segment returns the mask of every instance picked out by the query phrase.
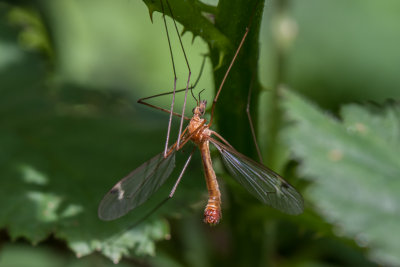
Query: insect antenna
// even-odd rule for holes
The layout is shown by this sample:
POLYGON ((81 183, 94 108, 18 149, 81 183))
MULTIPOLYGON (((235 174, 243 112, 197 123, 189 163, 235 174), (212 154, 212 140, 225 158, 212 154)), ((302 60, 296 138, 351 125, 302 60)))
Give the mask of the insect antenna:
POLYGON ((202 89, 198 94, 199 103, 201 100, 201 94, 204 90, 205 92, 205 89, 202 89))

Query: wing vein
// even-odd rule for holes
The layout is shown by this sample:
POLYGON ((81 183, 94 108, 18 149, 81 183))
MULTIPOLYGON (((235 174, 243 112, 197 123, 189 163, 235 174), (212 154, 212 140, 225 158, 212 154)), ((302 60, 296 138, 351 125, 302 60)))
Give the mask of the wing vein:
POLYGON ((274 172, 266 167, 241 154, 232 148, 227 146, 210 137, 210 141, 219 151, 224 163, 232 177, 252 194, 262 202, 286 213, 291 214, 298 214, 303 213, 304 205, 302 196, 288 183, 284 179, 274 172))

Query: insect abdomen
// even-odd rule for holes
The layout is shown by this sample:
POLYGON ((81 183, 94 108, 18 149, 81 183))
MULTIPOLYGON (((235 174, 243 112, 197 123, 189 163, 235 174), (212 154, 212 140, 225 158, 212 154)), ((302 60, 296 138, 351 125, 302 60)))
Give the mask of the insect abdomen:
POLYGON ((205 141, 198 144, 201 153, 205 176, 208 191, 209 195, 208 203, 205 210, 204 215, 204 222, 213 225, 218 224, 221 218, 221 199, 220 192, 218 184, 215 173, 213 169, 211 158, 209 150, 209 142, 205 141))

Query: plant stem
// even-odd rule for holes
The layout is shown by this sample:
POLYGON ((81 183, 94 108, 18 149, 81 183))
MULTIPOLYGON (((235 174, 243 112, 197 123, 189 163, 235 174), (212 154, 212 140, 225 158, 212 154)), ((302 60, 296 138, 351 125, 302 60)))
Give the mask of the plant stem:
POLYGON ((224 56, 222 64, 220 66, 220 51, 210 45, 211 58, 214 67, 219 66, 214 72, 214 78, 215 88, 218 88, 238 46, 251 20, 250 31, 225 83, 216 106, 215 119, 221 133, 236 149, 244 154, 251 156, 256 156, 255 146, 251 140, 251 133, 246 113, 247 97, 251 82, 254 74, 254 84, 252 92, 252 98, 251 113, 255 128, 257 129, 257 114, 256 114, 258 98, 260 87, 258 79, 259 32, 262 15, 264 0, 251 1, 251 2, 240 0, 219 0, 218 12, 215 18, 215 25, 231 42, 233 48, 224 56))
MULTIPOLYGON (((249 32, 244 44, 231 70, 219 97, 216 107, 215 121, 219 128, 218 131, 240 152, 256 159, 256 149, 253 143, 248 119, 246 113, 248 94, 252 82, 253 82, 250 111, 255 130, 257 134, 257 117, 258 97, 260 90, 258 79, 259 37, 259 32, 264 4, 264 0, 249 1, 245 0, 220 0, 215 20, 215 27, 230 40, 233 48, 225 55, 220 67, 220 51, 210 45, 211 58, 214 67, 219 66, 214 72, 214 78, 215 88, 219 88, 221 82, 247 27, 249 27, 249 32)), ((263 241, 259 231, 262 231, 264 222, 260 220, 256 220, 252 217, 241 216, 241 212, 232 211, 227 221, 231 226, 232 239, 230 265, 239 266, 258 266, 264 252, 262 248, 263 241)), ((238 210, 245 210, 249 204, 234 203, 238 210)), ((230 202, 234 202, 234 197, 229 193, 230 202)))

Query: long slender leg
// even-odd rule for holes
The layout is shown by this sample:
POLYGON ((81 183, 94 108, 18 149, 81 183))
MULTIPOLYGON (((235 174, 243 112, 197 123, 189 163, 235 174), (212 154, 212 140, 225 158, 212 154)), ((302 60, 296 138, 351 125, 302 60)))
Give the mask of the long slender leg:
POLYGON ((189 74, 187 84, 187 88, 185 92, 185 94, 183 106, 181 115, 181 119, 179 129, 177 144, 178 144, 177 147, 179 147, 180 140, 179 136, 180 137, 182 131, 183 123, 183 118, 185 111, 187 100, 187 96, 188 90, 190 79, 191 74, 189 71, 189 74))
POLYGON ((214 112, 215 106, 217 102, 218 98, 223 86, 232 67, 240 51, 247 36, 252 23, 253 17, 255 13, 256 9, 256 5, 253 9, 251 17, 247 27, 240 43, 230 64, 227 71, 226 72, 221 83, 217 92, 214 98, 211 110, 211 115, 210 119, 209 126, 211 126, 213 121, 214 116, 214 112))
POLYGON ((260 163, 262 164, 263 162, 262 157, 257 141, 255 131, 250 112, 250 104, 251 98, 252 88, 254 84, 255 77, 255 73, 254 73, 252 78, 248 94, 248 99, 246 109, 247 116, 249 121, 250 128, 252 133, 252 136, 256 149, 259 159, 260 163))
MULTIPOLYGON (((176 146, 176 150, 180 150, 190 139, 191 141, 191 137, 197 133, 198 133, 199 130, 203 128, 203 124, 204 125, 206 121, 205 120, 198 126, 199 127, 194 130, 196 131, 193 131, 190 135, 186 136, 184 140, 181 142, 180 146, 176 146)), ((185 132, 187 129, 186 127, 185 132)), ((183 135, 182 136, 183 138, 183 135)))
POLYGON ((214 131, 211 131, 211 134, 214 135, 220 139, 224 143, 230 147, 234 149, 232 146, 233 145, 230 145, 228 141, 224 139, 221 135, 214 131))
POLYGON ((166 140, 164 152, 164 157, 166 157, 168 148, 170 132, 171 128, 173 112, 174 109, 175 97, 176 86, 177 78, 175 67, 173 54, 170 40, 168 28, 167 23, 165 17, 165 12, 163 2, 163 0, 160 0, 160 2, 162 10, 163 15, 162 15, 166 32, 169 47, 174 76, 174 80, 173 95, 171 104, 169 120, 168 125, 166 140))
POLYGON ((249 30, 249 28, 247 27, 245 32, 239 45, 231 62, 225 74, 217 92, 213 101, 212 107, 211 110, 211 115, 209 123, 209 126, 211 126, 213 121, 215 105, 216 105, 218 98, 224 84, 231 69, 233 65, 236 60, 238 54, 248 34, 249 30))
POLYGON ((176 190, 187 167, 193 155, 196 148, 197 147, 194 147, 184 166, 177 180, 170 193, 168 197, 169 199, 172 198, 175 193, 176 190))
MULTIPOLYGON (((169 0, 166 0, 167 5, 169 9, 175 28, 180 44, 185 60, 188 70, 188 76, 185 94, 183 106, 181 115, 181 119, 179 129, 177 144, 177 147, 179 147, 180 142, 180 138, 182 130, 183 124, 183 118, 185 111, 187 99, 187 94, 188 92, 191 75, 191 71, 190 67, 185 50, 181 39, 180 36, 179 30, 178 30, 176 22, 174 18, 172 10, 168 1, 169 0)), ((172 117, 172 115, 169 116, 172 117)))
MULTIPOLYGON (((136 102, 150 107, 167 113, 170 114, 170 110, 165 109, 151 104, 145 101, 146 100, 162 96, 169 95, 174 93, 172 90, 171 92, 167 92, 158 94, 151 96, 141 98, 136 102)), ((204 56, 200 70, 196 80, 194 84, 188 88, 191 90, 191 91, 193 98, 196 99, 194 95, 193 94, 193 90, 197 85, 202 75, 204 69, 206 58, 206 56, 204 56)), ((186 88, 182 88, 184 89, 175 90, 175 94, 181 92, 186 91, 186 88)), ((172 114, 178 117, 181 117, 181 114, 174 112, 172 114)), ((191 119, 185 116, 184 117, 185 121, 191 119)))
MULTIPOLYGON (((174 92, 168 92, 155 95, 139 99, 137 102, 140 104, 142 104, 156 109, 167 113, 171 115, 171 111, 157 106, 153 105, 149 103, 145 102, 145 100, 161 96, 182 92, 186 90, 186 88, 178 90, 177 90, 174 92)), ((172 114, 178 117, 181 117, 182 115, 180 113, 172 112, 172 114)), ((182 117, 186 120, 188 120, 191 118, 184 116, 182 117)))
MULTIPOLYGON (((183 146, 182 143, 180 148, 177 148, 177 142, 175 142, 169 149, 165 155, 164 154, 164 158, 166 158, 170 156, 174 151, 175 149, 178 150, 183 146)), ((181 135, 181 139, 184 139, 184 137, 188 128, 186 127, 184 131, 183 131, 181 135)), ((185 145, 188 140, 184 142, 185 145)))
POLYGON ((161 207, 170 199, 173 197, 180 182, 191 160, 193 155, 196 148, 197 147, 194 147, 187 160, 178 178, 168 196, 164 199, 152 209, 142 218, 137 221, 123 230, 122 229, 121 233, 126 232, 142 223, 144 221, 148 218, 156 211, 161 207))

